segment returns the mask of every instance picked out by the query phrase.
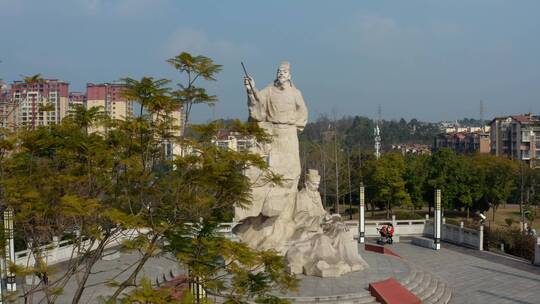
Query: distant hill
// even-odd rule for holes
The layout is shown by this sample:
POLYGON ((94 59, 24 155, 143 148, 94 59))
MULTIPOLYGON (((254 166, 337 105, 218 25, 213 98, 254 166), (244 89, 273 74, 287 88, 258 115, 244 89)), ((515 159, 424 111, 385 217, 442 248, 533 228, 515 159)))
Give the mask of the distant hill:
MULTIPOLYGON (((333 121, 324 116, 313 122, 308 123, 305 129, 300 136, 301 140, 320 142, 324 140, 333 140, 334 133, 334 129, 337 129, 338 138, 343 139, 346 145, 351 148, 373 149, 374 141, 374 136, 373 134, 376 123, 373 119, 360 116, 346 117, 333 121)), ((381 132, 381 142, 384 150, 388 148, 393 144, 402 143, 417 143, 431 145, 435 136, 441 131, 438 123, 423 122, 416 119, 412 119, 407 121, 403 118, 399 120, 382 120, 379 124, 381 132)))

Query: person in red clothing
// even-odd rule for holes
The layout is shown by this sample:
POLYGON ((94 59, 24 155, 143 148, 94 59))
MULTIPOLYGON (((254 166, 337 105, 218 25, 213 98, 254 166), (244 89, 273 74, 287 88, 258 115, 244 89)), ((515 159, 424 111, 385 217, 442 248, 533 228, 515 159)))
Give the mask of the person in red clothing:
POLYGON ((394 228, 392 224, 390 223, 387 227, 387 232, 388 236, 386 237, 389 237, 391 239, 393 236, 394 232, 394 228))
POLYGON ((392 224, 390 222, 388 225, 384 225, 379 229, 378 229, 381 236, 376 242, 383 245, 387 243, 390 244, 394 243, 392 238, 394 233, 394 228, 392 224))

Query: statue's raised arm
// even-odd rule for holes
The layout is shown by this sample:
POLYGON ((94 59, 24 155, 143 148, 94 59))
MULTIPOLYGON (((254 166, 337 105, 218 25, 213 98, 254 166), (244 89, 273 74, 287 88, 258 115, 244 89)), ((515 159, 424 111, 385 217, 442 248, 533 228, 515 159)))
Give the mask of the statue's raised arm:
POLYGON ((248 105, 250 121, 251 120, 257 121, 261 122, 266 120, 266 108, 265 103, 261 101, 259 91, 256 89, 255 82, 252 77, 251 77, 246 74, 244 78, 244 85, 246 89, 248 100, 248 105))

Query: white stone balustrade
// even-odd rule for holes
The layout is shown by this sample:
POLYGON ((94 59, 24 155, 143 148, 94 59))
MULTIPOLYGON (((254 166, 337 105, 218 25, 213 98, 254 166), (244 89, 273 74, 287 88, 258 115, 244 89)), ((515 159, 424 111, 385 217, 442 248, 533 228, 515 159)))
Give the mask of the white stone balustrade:
MULTIPOLYGON (((445 223, 441 227, 441 237, 444 241, 458 245, 463 246, 469 247, 480 250, 483 250, 483 226, 480 226, 479 230, 472 229, 464 227, 463 222, 461 222, 459 226, 445 223)), ((425 228, 424 235, 433 237, 433 225, 430 221, 425 228)))
MULTIPOLYGON (((74 246, 73 241, 71 240, 67 240, 59 241, 59 237, 53 237, 53 240, 50 244, 39 247, 39 251, 43 253, 43 257, 48 265, 52 265, 72 259, 77 257, 87 250, 93 250, 98 247, 96 243, 90 248, 91 243, 88 240, 83 242, 80 246, 74 246)), ((132 239, 142 233, 148 233, 147 229, 136 230, 132 229, 133 230, 126 230, 119 233, 108 243, 105 249, 119 246, 126 240, 132 239)), ((30 249, 27 250, 19 251, 14 254, 16 258, 15 263, 21 266, 33 266, 35 263, 35 258, 30 249)))
MULTIPOLYGON (((425 219, 417 220, 393 220, 365 220, 365 233, 366 237, 379 237, 377 229, 389 223, 394 225, 396 236, 433 236, 433 223, 429 220, 425 219)), ((441 234, 444 241, 481 250, 483 249, 482 240, 483 231, 466 228, 462 225, 458 226, 449 224, 443 224, 441 234)), ((77 257, 79 252, 73 245, 71 240, 64 240, 60 242, 58 238, 54 238, 52 243, 39 249, 45 253, 45 259, 48 265, 53 265, 77 257)), ((141 233, 147 233, 147 230, 128 230, 123 232, 116 237, 105 248, 112 248, 120 245, 126 240, 133 238, 141 233)), ((34 265, 35 260, 29 249, 15 252, 16 264, 23 266, 29 265, 34 265)), ((222 235, 230 239, 236 238, 232 231, 237 222, 220 223, 218 230, 222 235)), ((358 238, 358 221, 345 221, 346 225, 349 229, 354 238, 358 238)), ((535 264, 540 265, 540 238, 535 251, 535 264)), ((81 246, 84 250, 88 250, 89 242, 85 241, 81 246)))
MULTIPOLYGON (((426 222, 427 221, 423 219, 419 220, 395 220, 395 218, 392 220, 365 220, 365 233, 366 237, 376 237, 380 235, 376 229, 388 224, 392 223, 394 227, 394 234, 402 236, 420 236, 424 234, 424 227, 426 222)), ((347 227, 355 232, 353 237, 358 237, 358 221, 345 221, 347 227)))

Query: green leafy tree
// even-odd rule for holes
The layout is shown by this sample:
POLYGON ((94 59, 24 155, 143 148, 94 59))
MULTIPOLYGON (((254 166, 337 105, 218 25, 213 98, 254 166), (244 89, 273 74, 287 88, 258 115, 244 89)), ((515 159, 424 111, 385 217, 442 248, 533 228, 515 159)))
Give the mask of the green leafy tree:
POLYGON ((412 205, 414 209, 421 209, 425 205, 424 194, 426 192, 425 188, 426 186, 428 174, 428 169, 429 155, 411 155, 406 158, 406 168, 404 176, 406 183, 406 188, 411 198, 412 205))
POLYGON ((377 189, 376 199, 385 202, 386 216, 389 220, 391 210, 393 205, 409 207, 411 206, 411 199, 405 188, 405 182, 403 178, 406 169, 404 160, 402 155, 397 153, 391 153, 387 154, 384 154, 379 160, 375 169, 373 181, 377 189))
MULTIPOLYGON (((211 233, 200 236, 193 234, 188 239, 192 245, 191 250, 205 249, 215 257, 220 256, 238 261, 225 268, 209 268, 199 274, 197 266, 207 262, 207 256, 184 250, 183 245, 175 241, 191 223, 215 223, 229 219, 234 206, 246 206, 250 204, 251 182, 242 172, 251 165, 265 172, 269 181, 279 182, 260 156, 246 152, 237 152, 218 148, 213 141, 222 124, 216 123, 194 127, 191 136, 176 137, 171 113, 177 105, 176 95, 167 88, 167 80, 144 77, 139 80, 126 78, 126 96, 141 105, 141 116, 107 122, 108 131, 103 133, 91 132, 92 127, 100 122, 100 109, 74 109, 69 118, 49 128, 40 127, 5 135, 0 142, 0 198, 3 205, 14 208, 16 233, 21 242, 27 245, 36 262, 29 260, 27 266, 11 268, 20 276, 31 274, 35 275, 35 283, 24 286, 19 295, 29 304, 36 300, 49 303, 67 302, 78 303, 88 286, 96 265, 105 250, 127 231, 135 232, 122 243, 122 250, 137 250, 140 254, 138 260, 128 268, 118 270, 125 275, 122 280, 108 282, 116 289, 107 300, 112 303, 120 301, 161 301, 164 295, 160 292, 152 293, 150 287, 139 279, 141 271, 148 260, 170 251, 195 274, 209 279, 202 287, 208 290, 218 290, 224 296, 241 303, 250 299, 274 299, 268 294, 272 288, 293 288, 296 280, 285 271, 284 260, 273 252, 256 252, 238 243, 229 242, 211 233), (73 244, 73 256, 66 263, 61 272, 47 264, 47 249, 54 237, 61 237, 73 244), (162 152, 165 142, 175 142, 195 152, 170 158, 162 152), (66 300, 64 289, 69 281, 76 281, 73 298, 66 300), (215 288, 230 281, 238 283, 238 288, 215 288), (216 249, 225 244, 229 247, 221 253, 216 249), (221 271, 228 271, 229 277, 220 277, 221 271), (235 265, 247 265, 251 267, 236 269, 235 265), (131 288, 141 289, 132 293, 131 288)), ((270 138, 256 124, 234 121, 226 127, 264 143, 270 138)), ((212 70, 201 73, 201 77, 211 77, 212 70)))
POLYGON ((213 105, 217 101, 217 97, 214 95, 209 95, 203 87, 196 86, 195 83, 201 78, 207 81, 215 81, 215 75, 222 70, 222 66, 214 63, 212 59, 204 56, 194 56, 186 52, 183 52, 176 56, 166 61, 186 77, 185 81, 178 84, 179 89, 173 92, 174 99, 183 110, 184 116, 184 128, 188 124, 193 104, 203 104, 213 105))

